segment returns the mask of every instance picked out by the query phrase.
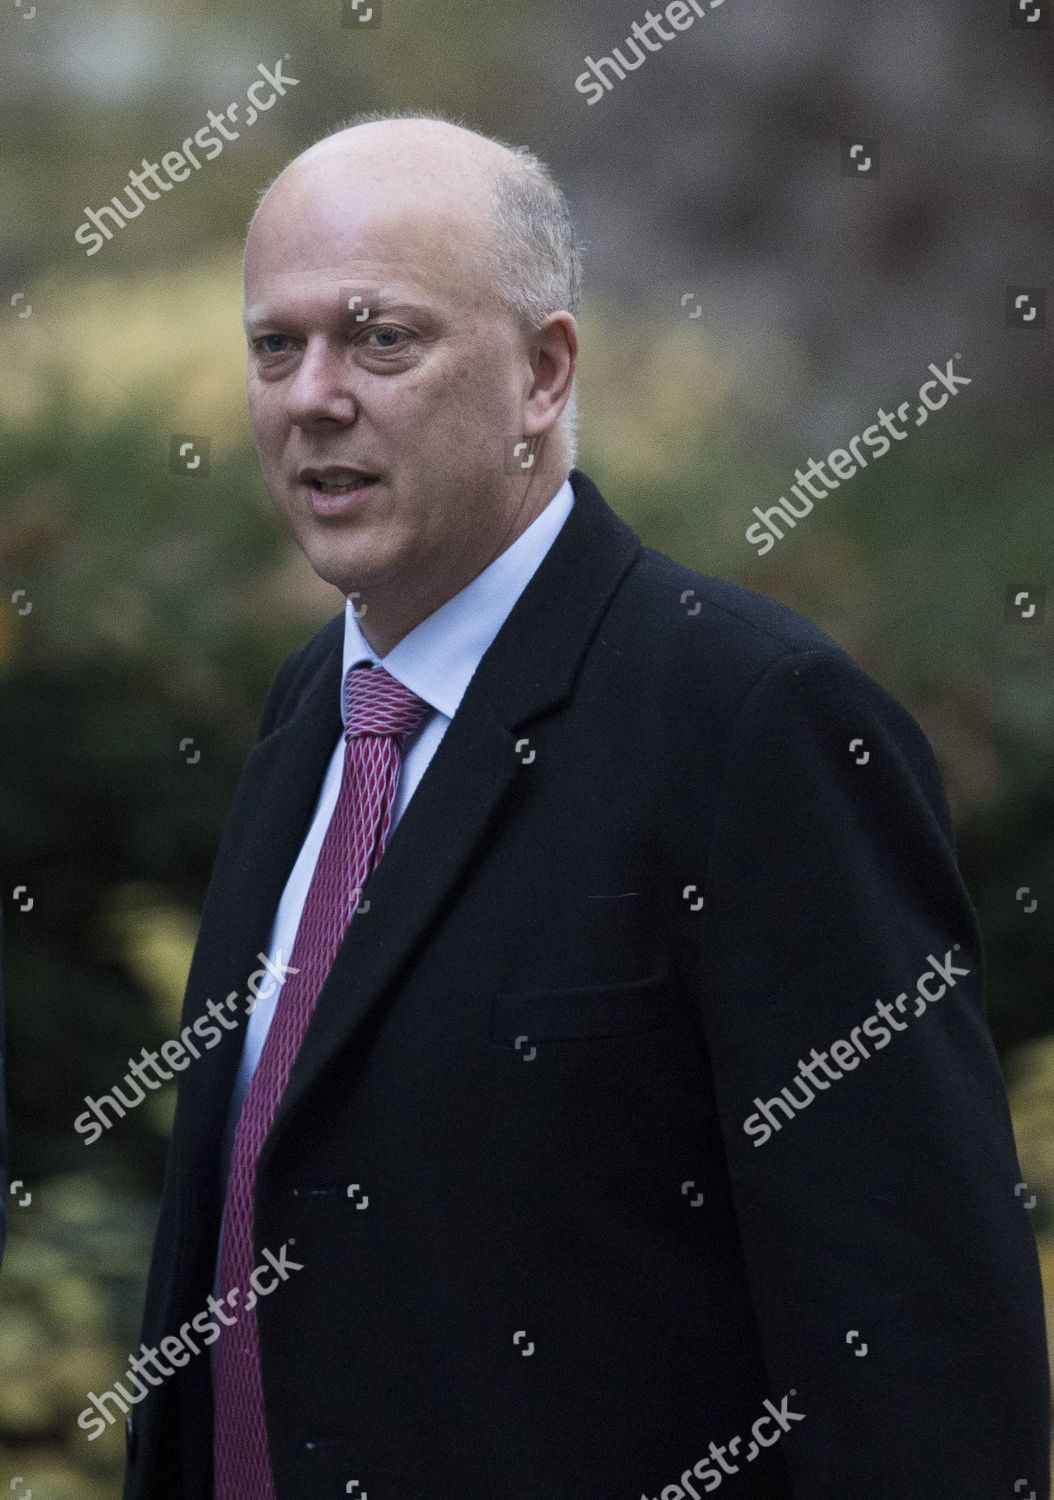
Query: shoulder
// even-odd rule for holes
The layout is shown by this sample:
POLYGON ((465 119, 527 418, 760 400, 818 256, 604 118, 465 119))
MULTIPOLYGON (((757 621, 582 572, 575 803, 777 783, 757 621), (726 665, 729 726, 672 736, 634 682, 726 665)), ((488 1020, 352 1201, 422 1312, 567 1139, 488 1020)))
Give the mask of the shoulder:
POLYGON ((632 678, 644 721, 651 720, 699 745, 730 751, 735 744, 828 728, 863 733, 856 725, 880 723, 932 779, 932 748, 908 710, 823 629, 788 606, 748 588, 696 571, 651 548, 643 546, 612 602, 599 633, 603 645, 620 655, 624 683, 632 678))
POLYGON ((776 664, 818 655, 841 663, 847 671, 866 676, 846 651, 821 628, 787 605, 751 589, 694 570, 650 547, 642 547, 613 601, 601 634, 610 642, 616 635, 622 648, 640 660, 647 659, 669 686, 678 680, 694 684, 694 693, 704 692, 710 700, 737 704, 776 664))

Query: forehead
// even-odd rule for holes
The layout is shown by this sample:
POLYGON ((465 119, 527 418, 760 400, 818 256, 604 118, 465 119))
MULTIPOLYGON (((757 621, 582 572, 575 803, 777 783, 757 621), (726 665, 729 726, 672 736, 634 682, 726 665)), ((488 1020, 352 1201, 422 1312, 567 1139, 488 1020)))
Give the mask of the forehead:
POLYGON ((244 273, 246 307, 264 300, 321 292, 348 281, 441 303, 479 303, 488 300, 492 289, 478 262, 478 250, 486 227, 480 194, 377 169, 356 171, 329 161, 279 180, 264 199, 246 240, 244 273))

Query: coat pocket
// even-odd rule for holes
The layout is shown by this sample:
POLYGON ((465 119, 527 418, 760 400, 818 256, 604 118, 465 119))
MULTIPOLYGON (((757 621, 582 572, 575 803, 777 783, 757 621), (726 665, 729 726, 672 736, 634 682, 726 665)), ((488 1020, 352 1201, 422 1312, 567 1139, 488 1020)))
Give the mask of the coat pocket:
POLYGON ((680 1015, 665 969, 640 979, 559 989, 503 990, 493 995, 491 1044, 518 1048, 533 1042, 612 1037, 650 1030, 668 1024, 680 1015))

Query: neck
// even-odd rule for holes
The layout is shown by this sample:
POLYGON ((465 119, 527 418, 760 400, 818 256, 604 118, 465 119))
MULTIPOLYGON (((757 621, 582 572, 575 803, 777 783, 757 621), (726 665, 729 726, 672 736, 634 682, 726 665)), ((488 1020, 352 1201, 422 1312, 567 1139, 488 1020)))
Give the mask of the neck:
POLYGON ((537 518, 559 490, 567 473, 567 469, 532 475, 526 489, 519 498, 511 498, 507 511, 508 519, 502 531, 492 539, 482 556, 461 554, 465 564, 462 569, 446 576, 438 588, 435 583, 436 572, 433 568, 417 590, 401 579, 398 595, 386 597, 358 594, 357 601, 364 609, 359 624, 363 635, 374 652, 382 658, 420 623, 465 587, 510 546, 537 518))

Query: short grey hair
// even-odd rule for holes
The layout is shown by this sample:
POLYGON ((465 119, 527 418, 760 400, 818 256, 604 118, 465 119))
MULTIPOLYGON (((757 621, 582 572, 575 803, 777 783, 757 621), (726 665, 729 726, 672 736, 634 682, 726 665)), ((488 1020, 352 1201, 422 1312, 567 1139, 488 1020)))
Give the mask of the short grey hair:
MULTIPOLYGON (((581 303, 583 248, 576 233, 566 197, 547 165, 527 148, 478 131, 472 132, 508 150, 515 160, 495 173, 487 204, 493 232, 481 242, 483 269, 490 275, 503 306, 530 327, 537 329, 552 312, 567 311, 577 318, 581 303)), ((321 135, 312 145, 352 127, 378 122, 426 119, 471 129, 463 120, 438 111, 362 111, 321 135)), ((577 461, 578 440, 577 376, 557 425, 566 438, 571 466, 577 461)))

